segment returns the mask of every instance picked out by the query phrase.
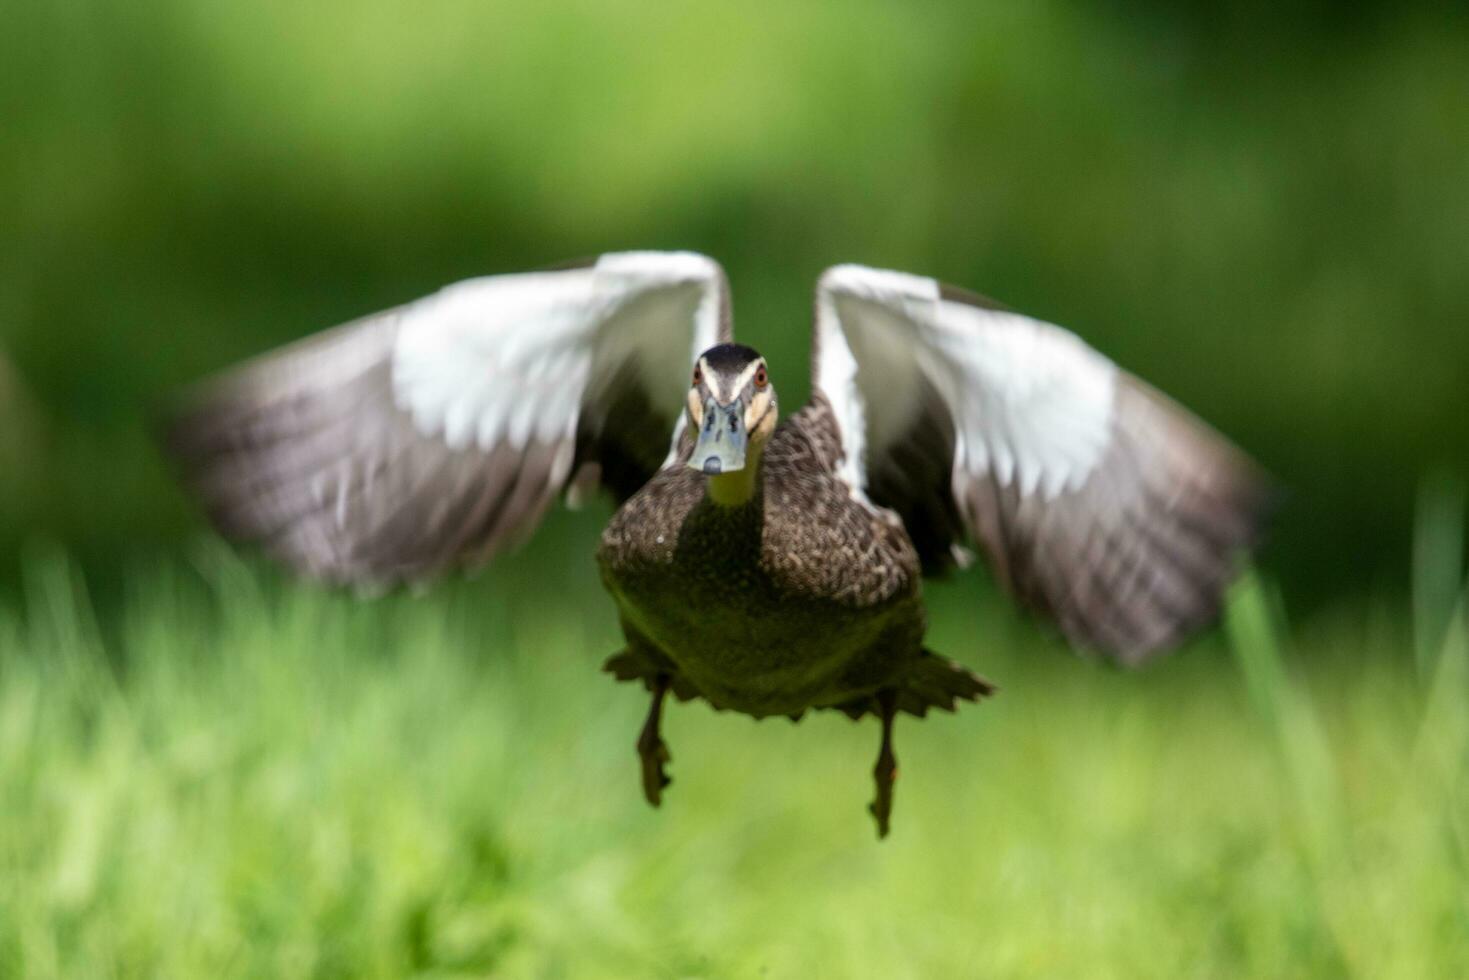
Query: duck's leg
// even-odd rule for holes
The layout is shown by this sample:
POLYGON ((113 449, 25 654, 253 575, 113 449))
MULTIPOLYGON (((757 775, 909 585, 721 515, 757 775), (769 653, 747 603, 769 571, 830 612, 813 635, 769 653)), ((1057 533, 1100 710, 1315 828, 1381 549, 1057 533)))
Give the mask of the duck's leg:
POLYGON ((644 794, 650 805, 656 808, 660 805, 662 791, 672 780, 665 774, 664 765, 672 759, 660 733, 662 705, 669 686, 669 677, 665 674, 657 674, 651 683, 652 701, 648 715, 636 744, 641 763, 641 775, 644 794))
POLYGON ((878 692, 875 697, 882 726, 881 746, 876 764, 873 771, 876 787, 876 798, 868 809, 876 819, 879 839, 888 836, 893 799, 893 789, 897 774, 897 761, 892 748, 892 732, 893 720, 896 713, 897 696, 896 691, 890 689, 878 692))

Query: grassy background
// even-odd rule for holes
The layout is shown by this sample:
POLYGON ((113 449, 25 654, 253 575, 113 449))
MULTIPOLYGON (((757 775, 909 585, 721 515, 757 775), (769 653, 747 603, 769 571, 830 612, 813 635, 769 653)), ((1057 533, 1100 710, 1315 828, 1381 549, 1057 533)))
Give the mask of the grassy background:
POLYGON ((71 0, 11 6, 0 34, 0 976, 151 976, 1465 976, 1469 970, 1464 482, 1469 476, 1469 126, 1469 16, 1441 5, 1375 2, 1186 4, 938 2, 553 3, 361 0, 237 5, 71 0), (245 355, 468 277, 627 247, 694 248, 717 256, 732 274, 740 336, 769 354, 788 409, 804 395, 810 285, 823 265, 851 260, 934 274, 1066 325, 1200 412, 1260 458, 1292 491, 1257 579, 1243 585, 1225 630, 1139 675, 1074 660, 968 576, 936 587, 933 644, 1002 683, 993 704, 899 728, 903 772, 892 840, 876 847, 865 807, 877 732, 836 717, 763 724, 683 706, 668 718, 676 784, 661 813, 640 803, 631 748, 644 699, 594 672, 619 641, 589 559, 601 512, 554 515, 529 549, 473 582, 366 604, 287 582, 205 538, 147 433, 154 408, 180 385, 245 355))
MULTIPOLYGON (((487 590, 454 587, 428 601, 399 596, 371 606, 286 586, 215 547, 198 552, 189 573, 142 575, 116 621, 97 623, 68 563, 53 557, 30 563, 24 615, 0 615, 0 970, 6 976, 522 976, 753 977, 757 976, 1454 977, 1469 971, 1469 882, 1463 760, 1469 748, 1469 625, 1461 606, 1419 679, 1389 656, 1412 639, 1389 611, 1363 611, 1287 635, 1268 589, 1248 580, 1236 596, 1227 633, 1166 669, 1133 676, 1064 658, 1006 613, 941 592, 934 644, 983 665, 1005 688, 990 704, 898 726, 902 767, 893 837, 878 846, 865 811, 878 730, 833 715, 764 723, 681 705, 666 719, 676 781, 660 812, 640 801, 632 746, 646 698, 593 673, 588 651, 610 642, 611 616, 510 574, 492 574, 487 590), (1288 672, 1285 644, 1303 656, 1288 672)), ((583 562, 563 567, 567 593, 595 587, 583 562)))

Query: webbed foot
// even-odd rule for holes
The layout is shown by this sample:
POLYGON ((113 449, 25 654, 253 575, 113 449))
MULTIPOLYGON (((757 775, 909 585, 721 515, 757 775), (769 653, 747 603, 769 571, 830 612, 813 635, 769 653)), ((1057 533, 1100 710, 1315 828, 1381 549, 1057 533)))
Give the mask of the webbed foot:
POLYGON ((879 840, 889 834, 894 785, 898 773, 897 761, 892 748, 892 728, 897 702, 896 691, 886 690, 875 695, 882 726, 882 740, 877 762, 873 771, 876 788, 876 798, 868 808, 876 820, 879 840))
POLYGON ((641 764, 641 778, 644 795, 650 805, 656 808, 660 805, 662 792, 671 782, 664 769, 665 764, 671 761, 671 756, 660 734, 662 704, 669 685, 668 676, 659 674, 654 680, 652 686, 652 701, 648 715, 636 745, 641 764))

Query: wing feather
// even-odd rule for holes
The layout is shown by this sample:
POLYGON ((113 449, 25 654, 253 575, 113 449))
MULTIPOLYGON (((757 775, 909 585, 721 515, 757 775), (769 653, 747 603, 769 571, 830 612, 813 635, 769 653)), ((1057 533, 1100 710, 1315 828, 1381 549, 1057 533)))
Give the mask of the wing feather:
POLYGON ((731 336, 725 275, 711 259, 690 253, 606 254, 592 263, 547 272, 494 276, 458 283, 417 302, 307 338, 200 387, 173 421, 168 439, 212 519, 228 536, 261 542, 271 554, 309 574, 331 581, 378 587, 420 580, 485 560, 531 533, 579 466, 616 475, 608 488, 625 497, 647 480, 677 444, 688 369, 699 352, 731 336))
POLYGON ((839 471, 857 497, 898 512, 931 572, 952 565, 954 549, 966 537, 979 543, 1000 585, 1054 622, 1071 641, 1133 663, 1182 641, 1214 619, 1243 552, 1255 544, 1275 493, 1261 470, 1223 437, 1063 329, 1009 311, 991 301, 922 277, 856 266, 838 266, 825 272, 818 287, 813 383, 833 407, 846 454, 839 471))

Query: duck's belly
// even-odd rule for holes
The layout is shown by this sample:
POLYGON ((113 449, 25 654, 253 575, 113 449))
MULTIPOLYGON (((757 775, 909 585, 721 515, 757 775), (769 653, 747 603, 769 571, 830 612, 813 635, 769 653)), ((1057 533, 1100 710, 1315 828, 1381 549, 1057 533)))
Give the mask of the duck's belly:
POLYGON ((713 580, 697 573, 688 576, 669 568, 669 574, 610 578, 608 583, 626 621, 714 705, 759 716, 796 713, 807 708, 847 703, 895 682, 919 653, 926 623, 918 596, 904 596, 868 607, 787 593, 758 569, 713 580))

